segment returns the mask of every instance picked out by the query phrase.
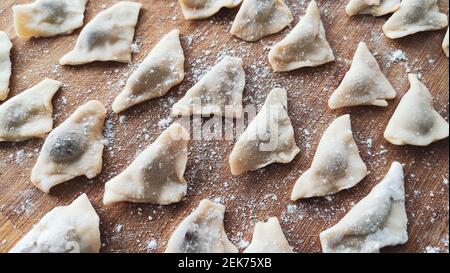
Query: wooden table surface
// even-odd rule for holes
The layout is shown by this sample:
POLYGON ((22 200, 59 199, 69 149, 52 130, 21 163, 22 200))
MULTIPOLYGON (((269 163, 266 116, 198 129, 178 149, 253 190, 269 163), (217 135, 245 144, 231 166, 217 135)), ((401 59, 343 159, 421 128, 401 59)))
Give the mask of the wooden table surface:
MULTIPOLYGON (((272 73, 267 58, 269 47, 284 37, 304 13, 309 0, 285 0, 295 16, 295 22, 282 32, 255 43, 246 43, 228 34, 237 9, 223 10, 211 18, 200 21, 185 21, 176 0, 144 0, 136 32, 136 44, 140 48, 133 56, 132 64, 110 62, 89 64, 75 67, 60 67, 57 60, 73 47, 79 32, 70 35, 40 39, 25 39, 17 37, 13 29, 12 5, 31 1, 1 0, 0 5, 0 30, 6 31, 14 45, 12 52, 13 69, 10 98, 48 77, 64 82, 64 86, 53 100, 55 126, 65 120, 77 107, 91 99, 99 99, 109 109, 104 133, 108 141, 104 154, 103 172, 94 179, 78 178, 55 187, 48 196, 30 184, 30 174, 44 140, 36 139, 19 143, 0 143, 0 252, 6 252, 49 211, 56 206, 67 205, 83 192, 87 194, 101 218, 101 252, 164 252, 167 241, 179 222, 191 212, 203 198, 208 198, 225 204, 227 209, 225 224, 226 232, 233 243, 242 248, 251 239, 254 223, 272 216, 278 217, 290 243, 296 252, 320 252, 319 233, 337 222, 382 179, 393 159, 405 163, 406 204, 409 240, 406 244, 382 249, 387 252, 401 252, 448 251, 449 217, 449 146, 447 139, 426 147, 395 146, 388 143, 382 136, 386 125, 404 93, 408 90, 407 71, 418 73, 434 96, 434 106, 447 120, 449 108, 449 92, 448 61, 441 48, 445 30, 422 33, 397 40, 390 40, 383 35, 381 28, 388 17, 376 18, 369 16, 347 17, 344 10, 347 1, 318 0, 329 41, 336 55, 336 61, 316 68, 307 68, 287 73, 272 73), (255 104, 261 107, 268 92, 274 87, 280 86, 288 89, 289 111, 295 131, 296 141, 302 152, 289 164, 275 164, 258 171, 235 177, 231 175, 228 163, 228 156, 233 146, 233 141, 191 141, 189 145, 189 159, 185 176, 188 182, 188 196, 180 203, 168 206, 123 203, 107 207, 102 206, 104 183, 124 169, 136 155, 155 140, 167 125, 171 107, 213 65, 226 54, 243 57, 247 82, 244 94, 244 105, 255 104), (333 119, 345 113, 351 113, 353 132, 362 157, 371 173, 356 186, 327 198, 316 198, 294 202, 289 198, 294 182, 310 165, 321 135, 333 119), (166 96, 143 103, 119 115, 111 113, 111 103, 130 73, 162 36, 175 28, 180 29, 186 60, 186 77, 182 84, 170 91, 166 96), (349 68, 355 50, 359 41, 365 41, 376 56, 382 70, 398 92, 398 98, 390 101, 388 107, 357 107, 338 110, 329 110, 326 102, 349 68)), ((89 2, 84 21, 89 21, 99 12, 116 1, 98 0, 89 2)), ((449 0, 440 1, 441 10, 448 12, 449 0)))

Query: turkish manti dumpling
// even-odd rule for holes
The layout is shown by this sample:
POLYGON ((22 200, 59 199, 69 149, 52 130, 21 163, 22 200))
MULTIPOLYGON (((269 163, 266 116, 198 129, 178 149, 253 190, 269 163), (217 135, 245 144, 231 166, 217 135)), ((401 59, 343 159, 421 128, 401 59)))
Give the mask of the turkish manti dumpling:
POLYGON ((151 99, 165 95, 170 89, 183 81, 184 77, 184 62, 185 60, 183 50, 180 43, 179 34, 179 30, 173 30, 162 39, 153 49, 140 65, 138 69, 131 75, 127 82, 123 91, 117 96, 112 105, 112 109, 116 114, 132 106, 151 99))
POLYGON ((0 142, 5 141, 18 142, 34 138, 45 138, 47 134, 53 129, 53 120, 52 115, 53 111, 52 98, 61 86, 61 82, 49 79, 45 79, 38 84, 3 103, 0 107, 0 142))
POLYGON ((226 56, 216 65, 196 84, 192 88, 188 90, 184 97, 174 104, 172 110, 172 115, 175 116, 181 115, 185 116, 194 115, 205 115, 203 116, 214 115, 223 116, 228 118, 241 117, 243 109, 242 104, 242 96, 245 85, 245 72, 243 68, 243 62, 241 58, 226 56))
POLYGON ((28 38, 33 37, 48 37, 65 34, 69 34, 83 25, 85 8, 88 0, 36 0, 34 3, 13 6, 14 24, 17 35, 20 37, 28 38))
POLYGON ((447 27, 448 23, 447 15, 439 11, 438 0, 402 0, 400 6, 400 7, 388 20, 383 26, 383 30, 386 36, 392 39, 396 39, 419 32, 441 29, 447 27))
POLYGON ((296 181, 291 196, 292 201, 304 198, 325 196, 333 194, 345 189, 351 188, 361 181, 368 173, 366 165, 361 158, 356 144, 353 138, 351 126, 350 115, 344 115, 334 120, 326 130, 321 138, 310 168, 296 181))
POLYGON ((393 162, 389 171, 381 182, 373 188, 371 192, 351 209, 337 224, 321 233, 320 238, 323 253, 377 253, 383 247, 406 243, 408 239, 407 228, 407 216, 405 210, 405 197, 403 168, 401 164, 397 162, 393 162))
POLYGON ((194 19, 204 19, 209 17, 217 13, 220 9, 225 8, 233 8, 239 5, 243 0, 179 0, 179 1, 184 18, 189 20, 194 19))
POLYGON ((9 92, 9 84, 11 73, 11 67, 10 52, 13 46, 6 33, 0 30, 0 101, 6 100, 9 92))
POLYGON ((335 60, 333 52, 327 40, 324 27, 320 17, 320 13, 317 4, 314 0, 310 2, 310 3, 303 18, 299 22, 286 37, 272 48, 269 53, 269 61, 274 71, 279 72, 289 71, 304 67, 315 67, 335 60))
POLYGON ((60 59, 60 65, 78 65, 98 61, 114 61, 127 63, 131 61, 131 47, 133 40, 140 9, 143 4, 132 2, 122 1, 101 12, 83 28, 79 36, 74 49, 60 59))
POLYGON ((252 241, 249 246, 245 249, 244 253, 294 253, 288 242, 285 236, 277 218, 275 217, 270 217, 267 222, 258 222, 255 226, 252 241))
POLYGON ((445 119, 433 108, 432 96, 426 86, 418 80, 416 74, 409 74, 410 88, 401 100, 389 122, 384 133, 384 137, 391 143, 395 145, 407 145, 426 146, 434 142, 449 137, 449 125, 445 119))
POLYGON ((252 42, 259 40, 264 37, 281 31, 293 21, 293 17, 291 12, 283 0, 244 0, 231 28, 231 34, 245 41, 252 42))
POLYGON ((104 145, 104 139, 102 133, 106 110, 100 101, 90 101, 78 108, 70 117, 51 132, 45 141, 31 175, 31 182, 37 187, 45 193, 49 193, 50 189, 54 186, 72 179, 72 178, 84 175, 91 180, 100 173, 102 168, 102 156, 104 145))
POLYGON ((446 56, 449 57, 449 29, 448 29, 444 39, 443 42, 442 47, 446 56))
POLYGON ((95 210, 92 206, 86 194, 82 194, 68 206, 63 206, 57 207, 50 211, 10 250, 9 253, 98 253, 101 246, 99 224, 99 218, 95 210))
POLYGON ((186 195, 187 187, 186 181, 183 177, 187 162, 188 156, 188 152, 187 147, 189 139, 189 133, 178 123, 174 123, 161 134, 152 145, 142 152, 134 161, 131 165, 120 174, 105 184, 105 191, 103 202, 106 205, 117 202, 127 201, 139 203, 151 203, 155 204, 166 205, 178 202, 186 195))
POLYGON ((277 88, 269 93, 263 106, 260 111, 250 123, 247 128, 237 141, 230 155, 229 159, 232 175, 239 175, 245 172, 259 169, 273 163, 290 163, 300 151, 296 144, 294 136, 294 131, 287 110, 287 93, 285 89, 277 88))
POLYGON ((385 107, 388 106, 386 99, 392 99, 396 97, 396 92, 390 83, 381 71, 379 66, 376 60, 369 50, 364 42, 360 42, 354 56, 350 70, 346 74, 340 85, 331 96, 328 102, 329 108, 334 109, 350 106, 365 105, 372 105, 385 107))
POLYGON ((350 0, 346 7, 346 13, 350 16, 361 14, 367 14, 375 16, 382 16, 394 12, 399 8, 400 4, 400 0, 350 0))
POLYGON ((237 253, 238 249, 229 241, 224 229, 224 220, 225 206, 218 204, 206 199, 200 202, 198 208, 182 221, 171 236, 167 244, 166 253, 237 253))

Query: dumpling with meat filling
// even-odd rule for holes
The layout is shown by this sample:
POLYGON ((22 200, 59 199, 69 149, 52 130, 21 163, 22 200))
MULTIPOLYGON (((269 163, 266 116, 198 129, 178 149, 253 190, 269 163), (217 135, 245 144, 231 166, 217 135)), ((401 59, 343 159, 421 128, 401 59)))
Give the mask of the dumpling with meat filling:
POLYGON ((270 217, 267 222, 258 222, 255 226, 252 241, 249 246, 245 249, 244 253, 294 253, 288 242, 285 236, 277 218, 275 217, 270 217))
POLYGON ((447 57, 449 57, 449 29, 448 29, 443 41, 442 47, 444 52, 447 57))
POLYGON ((232 8, 238 6, 243 0, 179 0, 180 5, 185 19, 191 20, 192 19, 204 19, 209 17, 217 13, 220 9, 225 8, 232 8))
POLYGON ((361 14, 367 14, 375 16, 382 16, 394 12, 399 8, 400 4, 400 0, 350 0, 346 7, 346 13, 350 16, 361 14))
POLYGON ((13 46, 6 33, 0 30, 0 101, 6 100, 9 92, 9 85, 11 74, 11 65, 10 52, 13 46))

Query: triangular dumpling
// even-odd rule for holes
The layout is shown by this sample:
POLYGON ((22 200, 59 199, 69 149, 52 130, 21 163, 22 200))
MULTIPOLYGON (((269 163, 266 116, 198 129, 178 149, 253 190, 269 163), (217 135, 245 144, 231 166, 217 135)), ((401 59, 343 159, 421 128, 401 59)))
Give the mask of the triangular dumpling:
POLYGON ((78 176, 84 175, 91 180, 100 173, 102 168, 102 156, 104 145, 104 139, 102 133, 106 110, 100 101, 90 101, 77 109, 71 116, 51 132, 45 141, 31 175, 31 182, 43 192, 48 193, 52 187, 78 176))
POLYGON ((368 173, 367 168, 365 164, 360 157, 358 149, 353 137, 351 126, 350 115, 344 115, 334 120, 326 130, 321 139, 318 146, 310 168, 296 181, 291 196, 292 201, 304 198, 324 196, 336 193, 344 189, 351 188, 361 181, 368 173))
POLYGON ((188 156, 188 152, 187 147, 189 139, 189 133, 178 123, 174 123, 168 128, 145 150, 120 174, 105 184, 105 191, 103 202, 106 205, 117 202, 127 201, 139 203, 150 203, 164 205, 179 202, 186 195, 187 187, 186 181, 183 177, 187 162, 188 156))
POLYGON ((53 123, 52 112, 53 114, 52 98, 61 86, 61 82, 49 79, 45 79, 33 87, 24 91, 18 95, 4 102, 0 107, 0 142, 5 141, 20 142, 32 138, 43 138, 53 129, 53 123))
POLYGON ((331 109, 335 109, 343 107, 361 105, 372 105, 384 107, 388 106, 386 99, 392 99, 396 97, 396 92, 390 83, 381 71, 379 66, 376 60, 371 53, 364 42, 360 42, 354 56, 350 70, 346 74, 340 85, 334 92, 329 99, 328 104, 331 109))
POLYGON ((337 224, 321 233, 320 237, 323 253, 369 253, 378 252, 383 247, 406 243, 408 239, 407 228, 407 216, 405 210, 405 201, 404 178, 402 165, 397 162, 393 162, 389 171, 381 182, 373 188, 371 192, 351 209, 337 224))
POLYGON ((106 61, 131 62, 131 47, 133 40, 139 13, 142 4, 133 2, 122 1, 101 12, 82 29, 75 46, 73 50, 60 59, 60 65, 76 65, 88 63, 96 61, 106 61))
POLYGON ((289 34, 281 41, 276 44, 269 52, 269 61, 274 71, 278 72, 289 71, 304 67, 315 67, 335 60, 333 52, 327 40, 324 27, 320 17, 320 12, 316 2, 312 0, 309 5, 304 16, 289 34))
POLYGON ((263 106, 257 115, 250 123, 247 128, 237 141, 230 155, 229 159, 232 175, 238 175, 248 171, 253 171, 264 167, 273 163, 290 163, 300 151, 295 142, 294 131, 287 110, 287 94, 286 89, 276 88, 269 93, 263 106))
POLYGON ((394 39, 399 38, 419 32, 425 31, 436 30, 444 28, 448 25, 448 21, 447 16, 439 11, 438 0, 402 0, 400 6, 400 7, 388 20, 383 26, 383 31, 387 37, 394 39))
POLYGON ((216 65, 196 84, 192 88, 188 90, 184 97, 174 104, 172 110, 172 115, 176 116, 179 115, 187 116, 192 115, 215 115, 227 117, 240 117, 242 114, 242 96, 245 85, 245 72, 243 68, 243 62, 241 58, 237 58, 227 56, 216 65))
POLYGON ((117 96, 112 105, 112 109, 116 114, 132 106, 150 99, 165 95, 171 88, 183 81, 184 77, 184 54, 180 43, 179 34, 179 30, 174 30, 162 38, 140 65, 138 69, 131 75, 127 82, 123 91, 117 96))
POLYGON ((6 100, 9 92, 9 84, 11 73, 11 66, 10 53, 12 46, 13 46, 6 33, 0 30, 0 101, 6 100))
POLYGON ((350 16, 361 14, 367 14, 375 16, 382 16, 394 12, 399 8, 400 4, 400 0, 350 0, 346 7, 346 13, 350 16))
POLYGON ((212 202, 206 199, 201 201, 197 209, 182 221, 171 236, 167 244, 166 253, 237 253, 238 249, 229 241, 224 229, 224 220, 225 206, 212 202))
POLYGON ((231 30, 231 34, 243 40, 250 42, 256 41, 266 36, 279 32, 293 21, 293 17, 291 12, 283 0, 244 0, 244 1, 233 23, 231 30))
POLYGON ((292 248, 290 247, 277 218, 275 217, 270 217, 267 222, 258 222, 255 226, 252 241, 250 245, 245 249, 244 253, 293 253, 292 248))
POLYGON ((86 194, 82 194, 68 206, 63 206, 57 207, 50 211, 10 250, 9 253, 98 253, 101 246, 99 224, 99 218, 95 210, 92 206, 86 194))
POLYGON ((384 133, 384 137, 391 143, 397 145, 407 145, 426 146, 434 142, 449 137, 449 125, 445 119, 433 108, 432 96, 426 86, 421 83, 414 74, 409 74, 410 88, 401 100, 389 122, 384 133))
POLYGON ((446 56, 449 57, 449 29, 448 29, 444 39, 443 42, 442 47, 446 56))
POLYGON ((14 20, 15 29, 18 36, 26 38, 35 37, 49 37, 64 34, 69 34, 83 25, 84 15, 85 10, 88 0, 37 0, 34 2, 29 4, 17 5, 13 6, 14 20))
POLYGON ((184 18, 189 20, 194 19, 204 19, 209 17, 215 14, 222 8, 232 8, 238 6, 243 0, 179 0, 184 17, 184 18))

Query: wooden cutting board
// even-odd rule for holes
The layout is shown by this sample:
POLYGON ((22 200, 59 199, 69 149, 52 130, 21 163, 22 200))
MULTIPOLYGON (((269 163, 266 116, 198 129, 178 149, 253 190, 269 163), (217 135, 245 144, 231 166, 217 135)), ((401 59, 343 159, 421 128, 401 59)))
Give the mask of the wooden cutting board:
MULTIPOLYGON (((89 64, 75 67, 60 67, 57 60, 73 47, 79 32, 65 36, 41 39, 23 39, 15 36, 11 6, 31 1, 1 0, 0 5, 0 29, 6 31, 14 45, 12 52, 13 71, 10 98, 48 77, 64 82, 64 86, 53 99, 55 126, 60 124, 79 106, 91 99, 101 100, 109 110, 105 133, 109 143, 105 150, 103 172, 94 179, 78 178, 53 188, 49 195, 40 192, 30 182, 30 174, 43 142, 40 138, 20 143, 0 143, 0 252, 6 252, 48 212, 56 206, 67 205, 84 191, 89 197, 101 218, 102 252, 162 252, 177 224, 195 208, 201 199, 208 198, 225 204, 227 209, 225 224, 227 234, 235 244, 241 247, 251 240, 254 223, 272 216, 278 217, 290 243, 296 252, 321 252, 318 234, 336 223, 382 179, 392 161, 397 160, 406 164, 406 201, 409 241, 404 245, 385 248, 386 252, 448 251, 449 215, 448 161, 449 149, 448 139, 426 147, 392 146, 382 136, 386 125, 404 93, 408 90, 407 71, 418 73, 434 95, 434 105, 438 112, 448 118, 449 94, 448 60, 440 47, 446 30, 421 33, 397 40, 388 40, 380 29, 388 17, 376 18, 369 16, 347 17, 344 10, 347 1, 318 0, 328 38, 337 58, 335 62, 315 68, 307 68, 287 73, 272 73, 267 58, 269 47, 284 37, 303 15, 309 0, 285 0, 296 18, 293 25, 281 32, 255 43, 246 43, 228 34, 237 9, 223 10, 211 18, 200 21, 184 21, 177 0, 158 0, 140 1, 143 5, 136 32, 136 51, 131 64, 110 62, 89 64), (255 104, 260 108, 269 90, 280 85, 288 90, 290 115, 295 131, 296 142, 302 151, 291 164, 275 164, 258 171, 236 177, 231 176, 227 158, 235 142, 222 140, 206 141, 190 141, 186 178, 189 184, 187 198, 178 204, 167 206, 125 203, 107 207, 102 206, 104 183, 124 169, 135 157, 137 153, 152 143, 167 125, 171 106, 213 65, 226 54, 242 57, 245 65, 247 85, 244 94, 244 105, 255 104), (362 157, 371 173, 356 186, 327 198, 315 198, 292 203, 289 198, 294 182, 310 165, 321 135, 332 120, 345 113, 351 113, 353 132, 362 157), (174 28, 180 29, 186 60, 186 80, 163 97, 141 104, 120 115, 112 114, 111 103, 130 73, 162 36, 174 28), (400 95, 385 108, 373 107, 357 107, 333 111, 327 108, 327 99, 338 85, 349 68, 355 50, 359 41, 365 41, 378 60, 382 69, 400 95)), ((116 1, 96 0, 88 3, 85 22, 89 21, 99 12, 116 1)), ((447 0, 440 2, 441 10, 448 11, 449 5, 447 0)))

